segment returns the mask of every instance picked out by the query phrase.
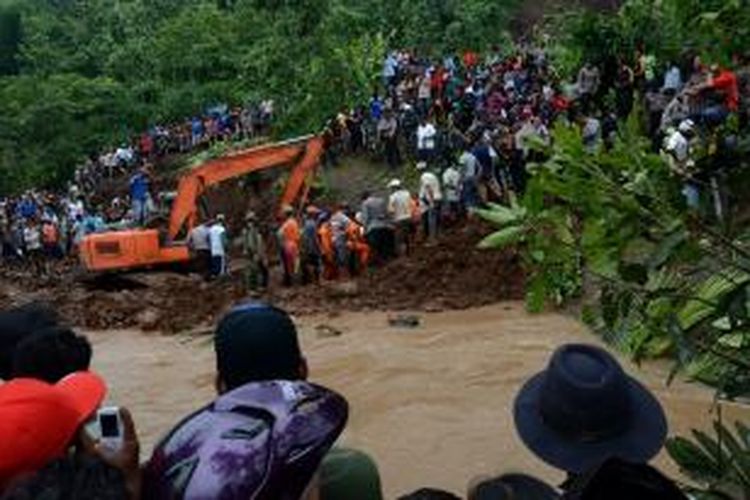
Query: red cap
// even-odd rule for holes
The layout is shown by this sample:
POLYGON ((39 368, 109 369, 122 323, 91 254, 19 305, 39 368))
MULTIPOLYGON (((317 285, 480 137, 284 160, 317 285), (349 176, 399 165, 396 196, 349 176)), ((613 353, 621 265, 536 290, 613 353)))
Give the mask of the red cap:
POLYGON ((24 378, 14 379, 0 386, 0 471, 0 488, 10 480, 22 474, 33 473, 54 459, 64 455, 81 425, 94 413, 101 403, 106 392, 106 385, 98 375, 90 372, 80 372, 69 375, 54 385, 36 379, 24 378))

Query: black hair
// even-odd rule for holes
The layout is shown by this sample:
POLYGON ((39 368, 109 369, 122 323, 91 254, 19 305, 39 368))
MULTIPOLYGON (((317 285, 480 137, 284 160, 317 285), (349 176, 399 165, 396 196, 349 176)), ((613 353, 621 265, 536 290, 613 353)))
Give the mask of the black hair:
POLYGON ((296 328, 290 317, 283 310, 262 303, 252 304, 237 307, 231 311, 220 321, 215 334, 214 345, 218 372, 228 391, 247 383, 271 380, 298 380, 303 377, 300 368, 304 362, 299 345, 296 328))
POLYGON ((70 456, 52 462, 30 477, 13 486, 2 496, 2 500, 31 500, 35 499, 60 500, 94 499, 99 500, 125 500, 129 498, 125 477, 121 471, 105 463, 100 459, 89 456, 70 456))
POLYGON ((68 328, 60 327, 52 327, 32 333, 20 341, 16 347, 13 357, 12 374, 13 378, 20 377, 34 378, 51 383, 55 383, 67 375, 79 371, 84 371, 89 369, 92 353, 92 348, 86 337, 77 334, 68 328))
POLYGON ((422 488, 411 493, 399 497, 398 500, 460 500, 460 498, 454 494, 446 491, 432 488, 422 488))
POLYGON ((469 500, 552 500, 560 498, 560 495, 549 485, 531 476, 523 474, 506 474, 499 477, 483 481, 472 488, 468 496, 469 500))
POLYGON ((622 500, 656 498, 663 500, 687 500, 685 494, 677 487, 675 483, 650 465, 630 463, 619 459, 613 458, 585 473, 575 477, 570 481, 563 498, 573 500, 596 500, 602 498, 609 500, 622 500))
POLYGON ((35 302, 0 312, 0 379, 8 380, 11 376, 14 352, 18 343, 27 336, 38 330, 58 325, 58 315, 53 309, 43 304, 35 302))

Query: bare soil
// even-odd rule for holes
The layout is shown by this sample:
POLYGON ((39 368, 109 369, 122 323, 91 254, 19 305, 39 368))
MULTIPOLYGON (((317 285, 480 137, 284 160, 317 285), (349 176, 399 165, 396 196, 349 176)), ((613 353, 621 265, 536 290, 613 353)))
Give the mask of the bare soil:
MULTIPOLYGON (((476 244, 491 228, 479 222, 446 231, 434 246, 419 245, 410 257, 401 258, 351 281, 326 283, 315 286, 284 288, 275 283, 267 294, 259 297, 283 307, 298 315, 348 311, 377 310, 406 310, 435 311, 447 309, 463 309, 523 297, 523 273, 516 257, 512 252, 484 251, 476 250, 476 244)), ((52 304, 71 325, 92 329, 105 329, 137 327, 171 333, 194 329, 214 322, 231 304, 249 297, 243 286, 241 269, 237 269, 229 278, 208 283, 197 275, 168 272, 142 272, 81 279, 76 264, 57 265, 48 277, 38 278, 24 270, 0 267, 0 298, 5 306, 35 300, 52 304)))

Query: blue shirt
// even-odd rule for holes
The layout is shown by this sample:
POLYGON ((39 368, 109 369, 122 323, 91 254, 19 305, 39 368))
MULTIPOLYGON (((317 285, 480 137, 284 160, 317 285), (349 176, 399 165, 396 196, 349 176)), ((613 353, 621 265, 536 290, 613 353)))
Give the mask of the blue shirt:
POLYGON ((389 54, 384 62, 383 73, 384 78, 390 78, 395 76, 398 65, 398 61, 393 54, 389 54))
POLYGON ((666 89, 679 90, 682 86, 681 74, 679 68, 676 66, 671 66, 665 75, 663 88, 666 89))
POLYGON ((24 199, 18 204, 17 211, 20 216, 24 218, 31 218, 35 216, 37 211, 37 207, 33 200, 28 199, 24 199))
POLYGON ((492 171, 492 159, 488 145, 481 144, 474 147, 471 152, 474 156, 479 164, 481 168, 481 172, 485 175, 489 175, 492 171))
POLYGON ((130 195, 131 199, 140 201, 144 201, 147 197, 148 191, 148 180, 146 176, 141 173, 137 173, 131 177, 130 182, 130 195))
POLYGON ((191 126, 192 134, 195 135, 200 135, 203 133, 204 129, 202 120, 196 118, 192 120, 191 126))
POLYGON ((383 107, 383 102, 378 98, 373 98, 370 103, 370 112, 371 116, 374 120, 378 120, 382 117, 383 107))

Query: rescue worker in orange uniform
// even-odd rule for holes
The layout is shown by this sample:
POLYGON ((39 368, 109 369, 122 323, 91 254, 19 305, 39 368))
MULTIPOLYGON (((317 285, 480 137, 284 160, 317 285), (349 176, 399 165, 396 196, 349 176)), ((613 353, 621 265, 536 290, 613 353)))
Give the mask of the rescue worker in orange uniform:
POLYGON ((278 231, 284 275, 283 282, 283 286, 291 286, 294 282, 294 278, 299 267, 299 260, 301 235, 299 223, 295 217, 293 208, 290 206, 284 206, 282 212, 285 218, 278 231))
POLYGON ((350 258, 350 276, 356 276, 361 272, 366 269, 370 259, 370 248, 366 240, 364 228, 358 221, 352 220, 346 230, 347 240, 347 246, 349 250, 350 258))
POLYGON ((322 213, 319 217, 318 235, 319 239, 323 268, 323 278, 329 280, 334 280, 338 278, 338 268, 336 264, 336 255, 334 245, 332 228, 330 222, 330 213, 322 213))

